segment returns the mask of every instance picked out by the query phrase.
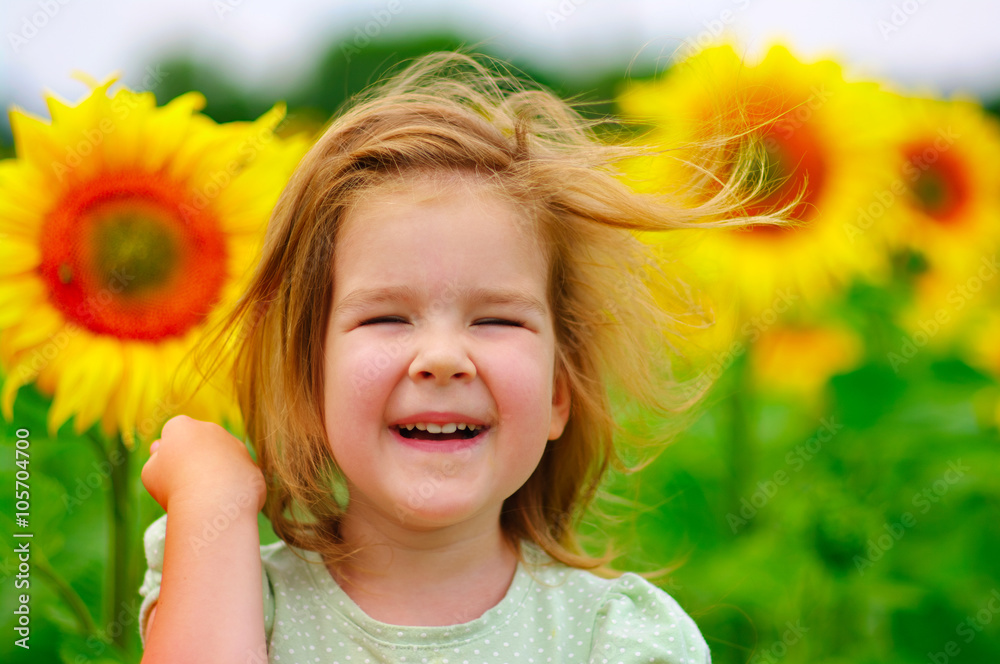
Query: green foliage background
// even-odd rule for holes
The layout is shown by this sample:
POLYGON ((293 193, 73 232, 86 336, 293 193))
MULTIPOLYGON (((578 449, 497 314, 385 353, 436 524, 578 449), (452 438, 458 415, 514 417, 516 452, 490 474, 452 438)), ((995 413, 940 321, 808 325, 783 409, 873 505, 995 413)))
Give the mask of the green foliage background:
MULTIPOLYGON (((830 379, 822 412, 808 411, 800 404, 754 393, 747 379, 747 357, 740 357, 725 371, 703 416, 651 465, 636 475, 610 478, 609 491, 642 505, 639 511, 607 505, 612 525, 590 523, 587 530, 612 537, 628 552, 621 565, 638 571, 679 564, 661 583, 698 622, 718 664, 754 662, 923 663, 953 642, 959 654, 938 661, 969 663, 1000 662, 1000 617, 987 607, 1000 593, 1000 442, 993 413, 998 391, 996 382, 953 357, 937 357, 927 349, 895 373, 883 358, 903 334, 888 323, 897 296, 857 283, 838 305, 870 343, 867 361, 850 373, 830 379), (826 426, 832 433, 825 442, 813 438, 826 426)), ((15 429, 31 430, 32 548, 32 651, 13 647, 16 567, 9 538, 1 538, 0 660, 7 662, 138 662, 140 655, 134 611, 107 611, 103 588, 107 568, 111 504, 101 440, 75 436, 67 425, 54 439, 45 435, 45 399, 31 389, 23 389, 0 439, 0 520, 12 532, 15 429), (82 634, 70 597, 78 596, 95 624, 95 634, 82 634), (121 629, 132 635, 125 651, 117 651, 106 637, 121 629)), ((338 43, 320 59, 313 75, 288 97, 290 121, 320 126, 344 101, 392 64, 428 51, 460 47, 458 35, 430 35, 395 43, 376 42, 347 57, 338 43)), ((159 65, 165 76, 153 91, 161 104, 188 90, 201 90, 208 97, 207 113, 218 121, 255 119, 276 100, 267 90, 245 90, 208 64, 175 58, 159 65)), ((594 101, 593 113, 609 112, 620 77, 578 81, 516 61, 515 65, 563 95, 594 101)), ((144 569, 140 533, 161 512, 138 482, 144 452, 127 460, 138 503, 130 516, 135 548, 131 573, 137 580, 144 569)), ((630 74, 638 79, 653 72, 636 64, 630 74)), ((262 542, 275 540, 262 519, 262 542)))

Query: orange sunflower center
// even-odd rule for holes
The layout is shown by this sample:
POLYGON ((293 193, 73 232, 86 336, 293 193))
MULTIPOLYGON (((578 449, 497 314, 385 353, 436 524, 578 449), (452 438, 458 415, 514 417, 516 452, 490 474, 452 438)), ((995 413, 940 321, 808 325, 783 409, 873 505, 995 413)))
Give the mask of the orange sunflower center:
POLYGON ((111 174, 72 189, 48 215, 42 229, 40 275, 47 285, 53 305, 69 319, 94 332, 124 339, 153 340, 180 335, 203 320, 217 301, 225 279, 226 242, 215 217, 189 203, 187 190, 159 174, 111 174))
MULTIPOLYGON (((758 195, 743 209, 747 215, 762 215, 775 212, 799 200, 789 213, 791 218, 807 221, 814 216, 828 182, 828 168, 825 148, 815 129, 813 119, 815 108, 810 98, 797 105, 782 100, 764 96, 765 92, 760 92, 750 99, 735 105, 742 107, 741 115, 731 111, 727 122, 733 135, 742 133, 747 125, 759 127, 746 137, 744 145, 738 149, 753 153, 756 164, 747 181, 747 187, 761 186, 758 195)), ((757 225, 735 231, 765 238, 772 238, 788 233, 792 228, 757 225)), ((766 90, 781 89, 780 82, 766 90)))
POLYGON ((960 219, 971 199, 970 179, 966 164, 950 152, 944 152, 928 142, 909 145, 904 150, 905 163, 904 170, 910 182, 911 198, 916 207, 933 220, 943 225, 953 224, 960 219))
MULTIPOLYGON (((748 206, 747 212, 754 215, 775 211, 793 203, 798 198, 798 202, 792 209, 789 216, 801 220, 808 220, 814 215, 826 181, 826 165, 822 158, 823 150, 815 135, 807 125, 795 126, 793 122, 782 120, 771 125, 763 132, 763 155, 762 172, 751 176, 751 182, 761 181, 764 185, 764 196, 748 206)), ((756 226, 752 231, 767 233, 782 233, 788 229, 769 226, 756 226)))

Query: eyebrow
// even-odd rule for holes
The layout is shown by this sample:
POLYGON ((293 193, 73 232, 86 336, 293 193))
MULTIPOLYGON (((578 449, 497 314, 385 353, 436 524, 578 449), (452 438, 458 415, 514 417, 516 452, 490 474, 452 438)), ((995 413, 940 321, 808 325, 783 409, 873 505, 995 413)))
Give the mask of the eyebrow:
MULTIPOLYGON (((538 298, 526 292, 514 289, 471 287, 450 288, 450 293, 471 302, 487 304, 508 305, 527 312, 535 313, 543 317, 548 315, 548 309, 538 298)), ((415 289, 409 286, 402 285, 389 287, 356 289, 345 296, 334 309, 334 314, 343 314, 357 310, 367 305, 411 301, 419 300, 419 295, 415 289)))

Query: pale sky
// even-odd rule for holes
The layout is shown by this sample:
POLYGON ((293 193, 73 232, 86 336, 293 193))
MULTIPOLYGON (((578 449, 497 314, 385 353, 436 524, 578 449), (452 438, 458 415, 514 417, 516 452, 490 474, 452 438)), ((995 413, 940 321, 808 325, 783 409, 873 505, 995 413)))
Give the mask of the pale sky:
POLYGON ((367 28, 381 36, 449 26, 473 42, 486 41, 501 54, 527 58, 546 68, 624 72, 633 56, 667 59, 676 50, 726 29, 742 41, 751 57, 779 38, 804 59, 833 56, 844 65, 849 77, 883 79, 903 89, 942 94, 963 91, 990 99, 1000 97, 1000 3, 995 0, 704 0, 697 2, 656 2, 649 0, 367 0, 348 2, 340 0, 4 0, 0 5, 0 105, 16 104, 36 112, 43 112, 42 93, 49 90, 71 100, 79 99, 87 89, 69 76, 73 70, 82 70, 99 79, 119 69, 127 85, 140 86, 146 68, 180 51, 214 59, 250 89, 268 89, 277 99, 313 66, 316 55, 338 36, 367 28), (381 17, 384 26, 372 22, 381 17))

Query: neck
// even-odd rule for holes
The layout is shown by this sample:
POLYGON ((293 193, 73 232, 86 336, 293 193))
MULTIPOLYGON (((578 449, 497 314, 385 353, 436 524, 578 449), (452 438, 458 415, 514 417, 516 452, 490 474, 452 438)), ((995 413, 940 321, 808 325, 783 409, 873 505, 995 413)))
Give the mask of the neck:
POLYGON ((350 563, 330 570, 335 580, 354 602, 371 618, 395 625, 449 625, 472 621, 504 598, 517 566, 517 554, 505 538, 500 527, 499 513, 480 516, 469 521, 440 528, 412 528, 353 502, 341 523, 341 534, 349 550, 360 550, 350 563))

